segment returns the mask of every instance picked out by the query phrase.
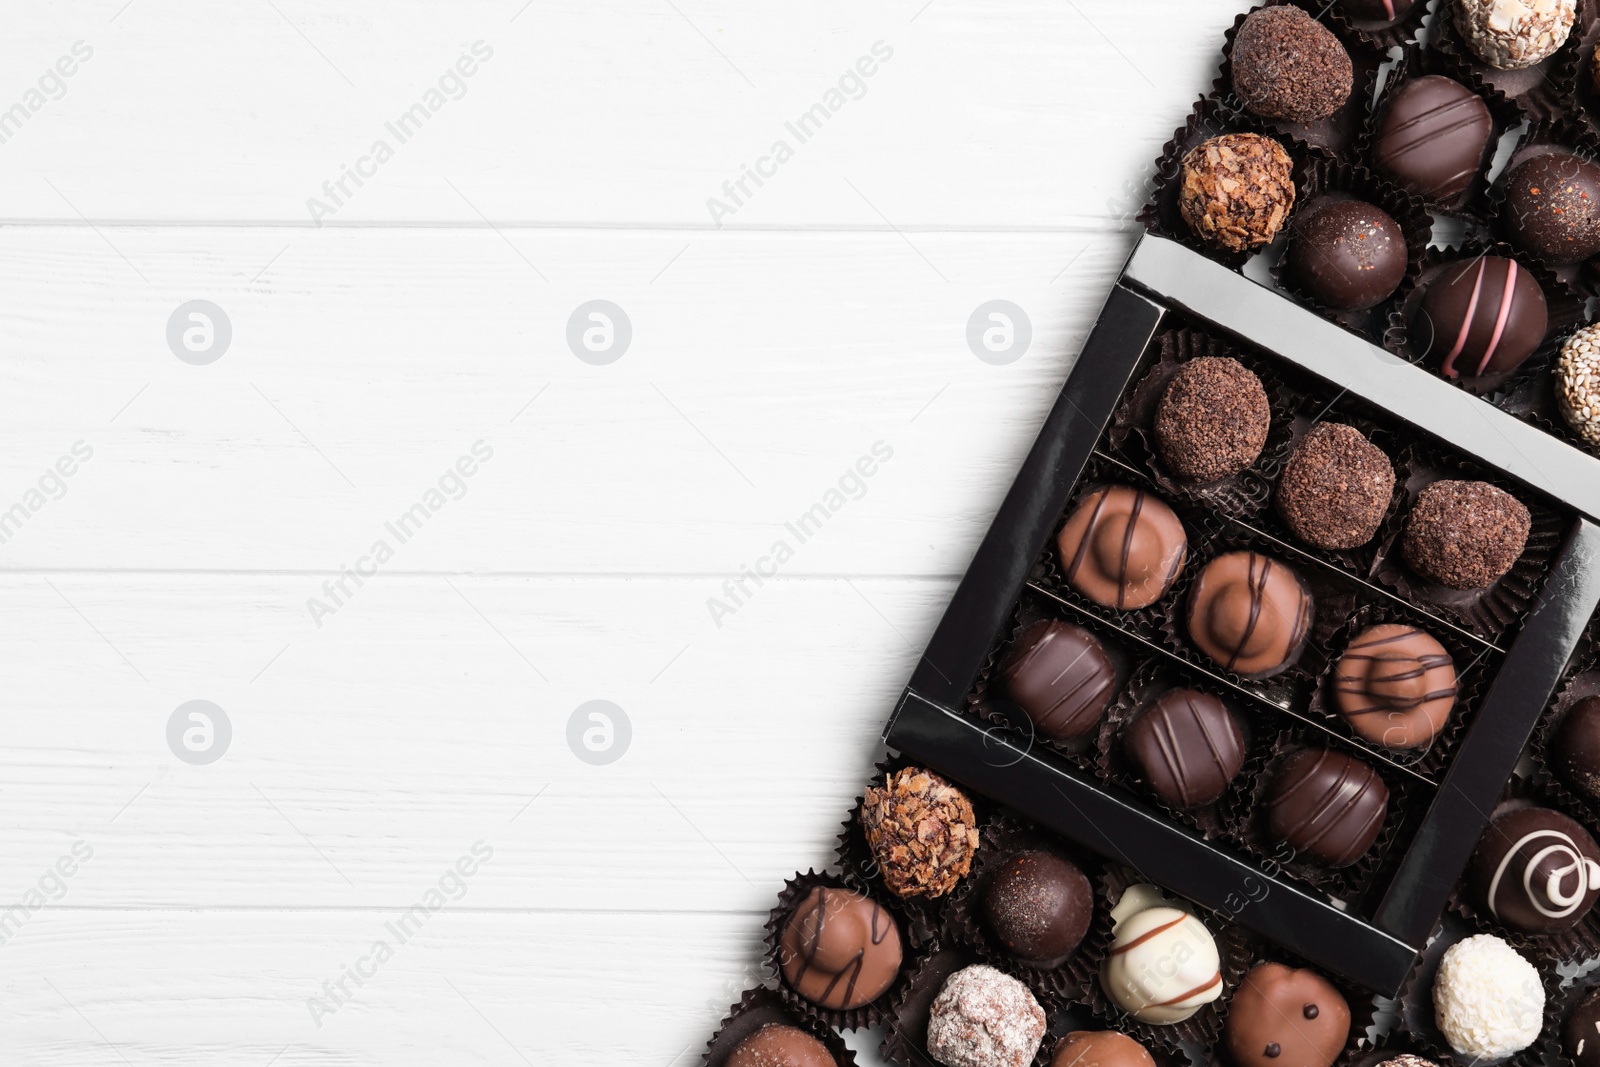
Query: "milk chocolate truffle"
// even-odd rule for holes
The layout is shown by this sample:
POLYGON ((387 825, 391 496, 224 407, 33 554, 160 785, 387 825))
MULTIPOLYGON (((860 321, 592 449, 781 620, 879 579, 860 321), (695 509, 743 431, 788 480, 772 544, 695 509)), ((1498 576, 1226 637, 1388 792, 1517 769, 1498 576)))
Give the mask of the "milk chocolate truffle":
POLYGON ((1431 330, 1431 351, 1440 358, 1440 372, 1447 378, 1470 377, 1507 373, 1519 367, 1541 344, 1548 326, 1546 298, 1537 280, 1513 259, 1485 255, 1446 267, 1428 283, 1420 307, 1431 330))
POLYGON ((882 786, 868 786, 861 805, 860 819, 864 835, 878 864, 886 887, 901 898, 947 895, 969 871, 979 840, 973 808, 967 796, 944 778, 915 766, 890 773, 882 786))
POLYGON ((1436 639, 1415 627, 1398 624, 1382 624, 1365 628, 1352 641, 1335 666, 1332 685, 1335 704, 1349 726, 1359 736, 1390 749, 1404 750, 1425 746, 1442 730, 1454 706, 1457 692, 1456 673, 1450 655, 1436 639))
POLYGON ((1578 1067, 1600 1067, 1600 990, 1594 990, 1587 994, 1570 1013, 1563 1028, 1562 1047, 1564 1054, 1578 1067))
POLYGON ((1569 426, 1582 440, 1591 445, 1600 445, 1600 324, 1590 324, 1576 331, 1563 343, 1555 373, 1555 388, 1558 409, 1569 426))
POLYGON ((1519 69, 1534 65, 1553 54, 1567 39, 1575 19, 1575 0, 1453 0, 1455 26, 1471 51, 1486 64, 1501 70, 1519 69))
POLYGON ((1600 800, 1600 697, 1591 696, 1579 700, 1568 710, 1548 745, 1547 756, 1552 770, 1570 786, 1591 799, 1600 800))
POLYGON ((1600 252, 1600 167, 1568 152, 1554 151, 1519 162, 1508 174, 1502 216, 1511 244, 1556 265, 1576 263, 1600 252))
POLYGON ((1375 22, 1393 22, 1405 16, 1411 9, 1417 0, 1340 0, 1339 7, 1352 19, 1375 22))
POLYGON ((1389 791, 1373 768, 1349 756, 1326 749, 1306 749, 1295 753, 1283 763, 1268 796, 1268 824, 1272 836, 1332 867, 1345 867, 1359 860, 1375 842, 1386 817, 1389 791))
POLYGON ((1478 934, 1450 946, 1443 956, 1432 987, 1436 1024, 1452 1050, 1474 1062, 1500 1060, 1530 1046, 1541 1032, 1545 998, 1537 969, 1503 940, 1490 934, 1478 934))
POLYGON ((1205 483, 1237 474, 1253 465, 1263 449, 1270 424, 1270 405, 1260 378, 1236 360, 1225 357, 1203 357, 1185 362, 1173 375, 1162 394, 1152 423, 1156 447, 1164 463, 1182 480, 1205 483))
POLYGON ((1348 1039, 1351 1021, 1348 1003, 1335 987, 1316 972, 1271 962, 1259 964, 1246 974, 1229 1005, 1225 1026, 1225 1041, 1236 1067, 1331 1067, 1348 1039))
POLYGON ((1353 75, 1351 58, 1339 39, 1302 9, 1287 5, 1259 8, 1246 17, 1235 38, 1231 55, 1234 90, 1249 111, 1260 116, 1303 124, 1323 119, 1338 110, 1351 95, 1353 75))
POLYGON ((1224 669, 1248 677, 1265 678, 1282 672, 1298 659, 1311 626, 1313 607, 1311 595, 1294 571, 1284 564, 1250 551, 1235 551, 1215 558, 1200 571, 1189 598, 1188 632, 1195 645, 1224 669))
POLYGON ((1512 568, 1522 554, 1532 525, 1529 510, 1507 492, 1480 481, 1440 480, 1424 488, 1408 517, 1401 544, 1404 560, 1421 575, 1448 587, 1465 590, 1486 588, 1512 568))
POLYGON ((1076 591, 1099 605, 1122 610, 1144 608, 1166 594, 1180 573, 1187 555, 1187 538, 1182 523, 1168 505, 1144 491, 1122 486, 1111 486, 1095 490, 1079 502, 1057 537, 1066 582, 1076 591))
POLYGON ((1040 850, 1023 850, 1005 859, 989 878, 982 895, 982 911, 989 928, 1014 956, 1025 963, 1046 969, 1057 966, 1074 952, 1087 932, 1093 911, 1094 895, 1089 880, 1077 866, 1055 854, 1040 850))
POLYGON ((883 994, 894 982, 902 963, 902 941, 895 920, 875 901, 851 890, 816 886, 788 917, 779 938, 779 969, 786 983, 805 999, 825 1009, 849 1010, 861 1007, 883 994))
POLYGON ((1178 204, 1181 215, 1196 236, 1229 251, 1244 252, 1272 242, 1293 208, 1296 193, 1292 177, 1292 160, 1279 142, 1259 134, 1225 134, 1205 141, 1188 152, 1181 163, 1178 204))
POLYGON ((739 1043, 724 1062, 724 1067, 838 1067, 837 1062, 824 1045, 815 1037, 795 1027, 781 1024, 766 1024, 739 1043))
POLYGON ((1361 310, 1374 307, 1393 294, 1404 278, 1409 257, 1404 234, 1393 218, 1379 207, 1357 200, 1336 200, 1324 196, 1306 205, 1292 226, 1286 262, 1290 282, 1318 302, 1335 310, 1361 310))
POLYGON ((1157 1025, 1169 1025, 1186 1020, 1221 995, 1223 987, 1218 951, 1211 934, 1198 918, 1180 909, 1160 905, 1136 913, 1115 924, 1111 949, 1101 968, 1101 985, 1109 998, 1139 1021, 1157 1025))
MULTIPOLYGON (((1115 1031, 1072 1031, 1065 1035, 1052 1054, 1050 1067, 1155 1067, 1155 1062, 1148 1051, 1137 1040, 1115 1031)), ((1581 1063, 1578 1067, 1591 1067, 1581 1063)))
POLYGON ((1492 116, 1483 100, 1471 90, 1447 77, 1431 75, 1410 80, 1393 95, 1378 124, 1373 156, 1375 166, 1410 191, 1431 199, 1448 203, 1464 192, 1481 169, 1493 130, 1492 116))
POLYGON ((992 967, 978 963, 955 972, 946 981, 931 1006, 927 1029, 927 1052, 935 1061, 948 1067, 1026 1067, 1037 1053, 1046 1029, 1046 1014, 1024 983, 992 967))
POLYGON ((1497 922, 1510 929, 1535 935, 1570 928, 1587 915, 1600 895, 1600 851, 1591 835, 1578 822, 1553 809, 1529 806, 1496 815, 1483 834, 1471 861, 1469 876, 1476 901, 1497 922))
POLYGON ((1392 498, 1395 476, 1389 457, 1354 428, 1343 424, 1319 423, 1301 439, 1287 462, 1276 491, 1277 509, 1297 538, 1315 546, 1333 550, 1351 549, 1368 543, 1376 534, 1392 498))
POLYGON ((1005 693, 1024 710, 1038 734, 1057 740, 1072 740, 1094 731, 1115 691, 1115 670, 1100 641, 1086 629, 1057 620, 1039 620, 1028 627, 1013 643, 999 665, 999 681, 1005 693))
POLYGON ((1244 763, 1245 745, 1238 724, 1220 699, 1191 689, 1173 689, 1162 695, 1155 703, 1142 711, 1124 731, 1123 744, 1145 784, 1164 802, 1177 808, 1195 808, 1219 800, 1244 763))

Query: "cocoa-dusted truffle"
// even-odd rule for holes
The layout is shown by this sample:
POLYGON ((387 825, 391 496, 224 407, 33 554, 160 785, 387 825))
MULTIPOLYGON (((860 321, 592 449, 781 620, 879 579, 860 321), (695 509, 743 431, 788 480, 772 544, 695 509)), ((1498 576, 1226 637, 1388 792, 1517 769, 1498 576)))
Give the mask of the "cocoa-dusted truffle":
POLYGON ((1277 509, 1297 538, 1324 549, 1341 550, 1364 546, 1376 533, 1389 506, 1396 478, 1388 456, 1352 426, 1323 422, 1314 427, 1298 444, 1285 465, 1276 493, 1277 509))
POLYGON ((1225 670, 1253 678, 1266 678, 1283 672, 1300 657, 1313 617, 1312 597, 1298 575, 1287 565, 1251 551, 1234 551, 1215 558, 1200 571, 1190 594, 1187 620, 1189 636, 1197 647, 1225 670))
POLYGON ((1121 611, 1147 607, 1166 594, 1182 570, 1187 554, 1187 537, 1182 522, 1167 504, 1144 491, 1120 485, 1096 489, 1081 500, 1058 534, 1057 540, 1066 584, 1095 603, 1121 611))
POLYGON ((979 840, 972 804, 965 794, 943 778, 921 768, 911 767, 888 774, 884 785, 867 787, 860 810, 861 826, 889 890, 902 898, 922 896, 936 897, 948 894, 969 871, 979 840))
POLYGON ((1511 244, 1554 264, 1578 263, 1600 252, 1600 166, 1565 151, 1551 151, 1520 162, 1507 173, 1504 205, 1501 214, 1511 244))
POLYGON ((1511 569, 1522 554, 1532 524, 1529 510, 1506 491, 1480 481, 1441 480, 1425 487, 1409 515, 1401 543, 1403 558, 1419 574, 1443 585, 1464 590, 1486 588, 1511 569))
POLYGON ((1203 357, 1185 362, 1171 377, 1161 397, 1152 423, 1158 454, 1177 477, 1186 481, 1206 483, 1239 473, 1254 464, 1264 447, 1270 424, 1270 405, 1260 378, 1236 360, 1225 357, 1203 357))
POLYGON ((1180 173, 1179 209, 1186 223, 1198 237, 1233 252, 1243 252, 1269 243, 1275 238, 1293 207, 1295 199, 1291 157, 1278 141, 1256 134, 1225 134, 1202 143, 1185 154, 1180 173))
POLYGON ((1600 801, 1600 696, 1589 696, 1578 701, 1568 710, 1550 741, 1547 755, 1551 769, 1570 786, 1591 799, 1600 801))
POLYGON ((1248 110, 1260 116, 1305 124, 1327 117, 1339 109, 1350 96, 1353 80, 1352 59, 1334 34, 1300 8, 1288 5, 1258 9, 1246 17, 1235 38, 1231 55, 1235 91, 1248 110))
POLYGON ((1428 283, 1421 303, 1423 338, 1431 331, 1431 350, 1441 356, 1440 371, 1446 378, 1475 377, 1508 373, 1517 369, 1538 348, 1548 328, 1547 302, 1539 282, 1514 259, 1486 255, 1447 266, 1428 283))
POLYGON ((1380 624, 1366 628, 1355 637, 1336 663, 1332 685, 1336 706, 1355 734, 1390 749, 1405 750, 1425 746, 1441 731, 1454 707, 1458 684, 1452 658, 1434 637, 1416 628, 1401 624, 1380 624))
POLYGON ((1405 16, 1418 0, 1340 0, 1339 6, 1350 18, 1363 21, 1391 23, 1405 16))
POLYGON ((796 1027, 769 1022, 739 1043, 724 1062, 724 1067, 837 1067, 837 1062, 820 1040, 796 1027))
POLYGON ((991 932, 1022 962, 1044 968, 1054 968, 1071 955, 1085 936, 1093 913, 1094 893, 1087 877, 1078 867, 1060 856, 1039 849, 1018 851, 1000 863, 985 884, 982 899, 983 915, 991 932))
POLYGON ((1518 69, 1534 65, 1551 55, 1565 42, 1573 26, 1575 15, 1575 0, 1453 0, 1455 26, 1467 45, 1484 63, 1501 70, 1518 69))
POLYGON ((1379 207, 1357 200, 1336 200, 1323 196, 1304 207, 1292 228, 1286 263, 1290 281, 1305 293, 1330 309, 1350 311, 1368 309, 1391 297, 1405 277, 1409 257, 1404 234, 1393 218, 1379 207))
POLYGON ((1023 982, 985 964, 975 964, 955 972, 947 979, 931 1006, 927 1028, 927 1053, 944 1067, 1026 1067, 1037 1053, 1046 1029, 1046 1014, 1023 982))
POLYGON ((1348 1002, 1328 980, 1310 969, 1291 968, 1280 963, 1260 963, 1245 975, 1229 1004, 1225 1027, 1225 1043, 1236 1067, 1331 1067, 1349 1038, 1351 1018, 1348 1002))
POLYGON ((1600 445, 1600 324, 1589 324, 1573 333, 1563 344, 1555 370, 1555 389, 1558 409, 1567 423, 1580 438, 1591 445, 1600 445))
POLYGON ((785 983, 803 998, 821 1007, 834 1010, 854 1010, 872 1001, 887 991, 897 977, 903 958, 901 935, 893 917, 874 900, 848 889, 820 886, 813 888, 785 920, 778 944, 778 965, 785 983))

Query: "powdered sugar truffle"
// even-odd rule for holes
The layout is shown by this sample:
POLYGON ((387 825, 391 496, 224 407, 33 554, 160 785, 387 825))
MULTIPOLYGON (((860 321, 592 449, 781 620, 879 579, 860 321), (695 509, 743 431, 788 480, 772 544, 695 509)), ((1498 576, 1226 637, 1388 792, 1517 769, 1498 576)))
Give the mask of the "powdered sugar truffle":
POLYGON ((927 1051, 934 1060, 949 1067, 1024 1067, 1034 1059, 1046 1030, 1046 1015, 1026 985, 992 966, 977 964, 955 972, 945 982, 932 1005, 927 1030, 927 1051))
POLYGON ((1432 987, 1436 1023, 1453 1050, 1461 1056, 1484 1060, 1498 1060, 1529 1047, 1540 1035, 1545 999, 1537 969, 1499 937, 1484 934, 1471 936, 1447 948, 1432 987))

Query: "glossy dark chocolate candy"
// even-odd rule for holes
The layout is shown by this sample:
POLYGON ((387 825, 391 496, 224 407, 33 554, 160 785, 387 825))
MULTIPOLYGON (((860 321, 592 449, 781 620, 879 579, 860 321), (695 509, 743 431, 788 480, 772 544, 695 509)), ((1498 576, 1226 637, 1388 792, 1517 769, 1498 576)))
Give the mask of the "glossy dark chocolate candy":
POLYGON ((875 901, 852 890, 830 887, 814 887, 788 917, 779 939, 779 969, 786 983, 803 997, 822 1008, 848 1011, 865 1005, 884 993, 893 984, 902 963, 902 944, 899 929, 892 916, 875 901))
POLYGON ((1354 639, 1336 664, 1332 685, 1335 704, 1353 731, 1363 738, 1390 749, 1411 749, 1427 745, 1443 728, 1455 703, 1458 682, 1451 656, 1436 639, 1415 627, 1399 624, 1381 624, 1364 629, 1354 639))
POLYGON ((1312 596, 1293 570, 1284 564, 1254 552, 1238 551, 1219 556, 1201 569, 1189 597, 1188 627, 1190 637, 1198 648, 1226 670, 1250 677, 1268 677, 1286 670, 1300 655, 1313 618, 1312 596))
POLYGON ((1238 724, 1223 702, 1213 696, 1190 689, 1171 689, 1133 719, 1123 734, 1123 745, 1147 786, 1167 804, 1183 809, 1210 804, 1220 798, 1243 765, 1245 746, 1238 724))
POLYGON ((1378 22, 1393 22, 1405 16, 1411 9, 1417 0, 1339 0, 1339 6, 1347 16, 1355 20, 1378 22))
POLYGON ((1022 962, 1049 969, 1059 965, 1078 947, 1086 933, 1093 913, 1094 893, 1088 878, 1078 867, 1060 856, 1041 850, 1023 850, 1004 859, 987 879, 982 898, 983 915, 991 932, 1022 962))
POLYGON ((1484 100, 1465 86, 1446 77, 1431 75, 1411 80, 1396 92, 1379 120, 1373 152, 1374 165, 1407 189, 1434 200, 1449 201, 1461 195, 1480 171, 1493 130, 1493 121, 1484 100))
POLYGON ((1600 697, 1590 696, 1577 701, 1567 712, 1548 746, 1548 756, 1551 769, 1573 788, 1592 799, 1600 799, 1600 697))
POLYGON ((1387 812, 1389 790, 1373 768, 1351 756, 1325 749, 1304 749, 1285 759, 1268 796, 1268 826, 1274 837, 1334 868, 1355 863, 1370 849, 1382 828, 1387 812))
POLYGON ((1600 988, 1587 994, 1573 1009, 1566 1019, 1562 1033, 1562 1051, 1578 1067, 1600 1067, 1600 988))
POLYGON ((1039 620, 1027 628, 1009 648, 999 667, 999 681, 1006 694, 1025 711, 1038 734, 1057 740, 1068 740, 1087 735, 1097 726, 1116 688, 1115 671, 1100 641, 1085 629, 1057 620, 1039 620))
POLYGON ((1351 1017, 1347 1001, 1329 981, 1315 972, 1270 962, 1259 964, 1246 974, 1229 1003, 1225 1026, 1225 1043, 1236 1067, 1330 1067, 1342 1051, 1349 1036, 1351 1017))
POLYGON ((724 1067, 837 1067, 837 1062, 824 1045, 815 1037, 796 1027, 774 1023, 765 1025, 739 1043, 724 1062, 724 1067))
POLYGON ((1095 490, 1081 501, 1057 536, 1064 578, 1073 589, 1099 605, 1125 611, 1145 607, 1164 596, 1181 571, 1187 554, 1187 537, 1181 521, 1166 503, 1146 492, 1123 486, 1110 486, 1095 490))
POLYGON ((1392 295, 1405 277, 1409 256, 1403 232, 1393 218, 1379 207, 1357 200, 1333 200, 1323 197, 1306 206, 1291 227, 1291 238, 1287 253, 1288 274, 1292 282, 1319 303, 1336 310, 1359 310, 1373 307, 1392 295))
POLYGON ((1553 151, 1521 161, 1507 174, 1505 198, 1501 214, 1510 243, 1553 264, 1579 263, 1600 251, 1600 167, 1568 152, 1553 151))
POLYGON ((1600 896, 1600 851, 1591 835, 1573 819, 1553 809, 1531 806, 1510 810, 1495 817, 1485 831, 1472 858, 1469 875, 1476 903, 1495 921, 1508 928, 1526 933, 1542 933, 1570 928, 1584 918, 1600 896))
POLYGON ((1430 353, 1447 378, 1472 377, 1510 372, 1520 366, 1541 344, 1548 326, 1546 299, 1537 280, 1523 267, 1510 258, 1484 255, 1446 267, 1428 283, 1420 308, 1431 330, 1422 334, 1425 339, 1431 335, 1430 353))

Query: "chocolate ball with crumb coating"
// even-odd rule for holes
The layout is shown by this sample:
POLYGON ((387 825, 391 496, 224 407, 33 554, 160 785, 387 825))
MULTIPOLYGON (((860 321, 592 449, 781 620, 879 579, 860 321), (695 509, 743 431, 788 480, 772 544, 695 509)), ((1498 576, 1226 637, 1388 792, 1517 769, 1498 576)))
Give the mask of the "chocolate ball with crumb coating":
POLYGON ((1396 477, 1389 457, 1355 428, 1343 424, 1320 423, 1302 438, 1286 463, 1276 491, 1276 508, 1296 537, 1309 544, 1329 550, 1346 550, 1367 544, 1375 536, 1392 499, 1396 477))
POLYGON ((942 896, 950 892, 969 871, 980 840, 972 805, 965 793, 940 776, 917 766, 889 773, 883 785, 866 788, 859 814, 861 826, 888 889, 900 898, 942 896))
POLYGON ((1463 590, 1484 589, 1508 572, 1522 554, 1532 525, 1529 510, 1506 491, 1481 481, 1440 480, 1425 487, 1408 517, 1401 542, 1402 556, 1415 572, 1446 587, 1463 590))
POLYGON ((762 1027, 739 1043, 724 1062, 724 1067, 838 1067, 837 1062, 821 1041, 797 1027, 773 1023, 762 1027))
POLYGON ((1235 359, 1224 357, 1202 357, 1183 363, 1167 383, 1154 414, 1152 430, 1159 456, 1178 478, 1187 482, 1208 483, 1240 473, 1255 463, 1264 448, 1271 422, 1270 405, 1263 385, 1258 376, 1235 359))
POLYGON ((1353 68, 1350 55, 1336 35, 1299 7, 1288 5, 1259 8, 1246 17, 1233 42, 1231 57, 1233 89, 1249 111, 1259 116, 1302 124, 1312 123, 1333 114, 1350 98, 1353 82, 1353 68))
POLYGON ((1279 141, 1258 134, 1238 133, 1211 138, 1192 149, 1181 160, 1177 206, 1186 224, 1199 239, 1231 252, 1246 252, 1270 243, 1277 235, 1295 205, 1296 188, 1292 179, 1293 161, 1279 141))

